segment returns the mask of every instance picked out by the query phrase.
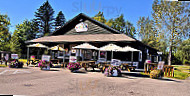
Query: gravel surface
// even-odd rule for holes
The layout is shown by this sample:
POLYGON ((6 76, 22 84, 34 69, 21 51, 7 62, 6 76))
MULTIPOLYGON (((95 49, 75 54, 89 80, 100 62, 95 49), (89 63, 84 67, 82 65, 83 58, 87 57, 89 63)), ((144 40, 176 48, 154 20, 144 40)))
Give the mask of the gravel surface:
POLYGON ((38 68, 34 67, 30 67, 26 68, 20 69, 0 68, 0 94, 12 94, 16 95, 49 96, 114 96, 118 95, 123 96, 189 96, 190 92, 190 81, 189 79, 185 80, 180 80, 164 78, 163 80, 151 79, 147 77, 142 77, 139 75, 133 75, 137 73, 131 73, 123 72, 123 77, 108 77, 104 76, 101 72, 86 72, 82 68, 79 73, 72 73, 67 69, 63 69, 59 68, 53 69, 50 71, 43 71, 38 68))

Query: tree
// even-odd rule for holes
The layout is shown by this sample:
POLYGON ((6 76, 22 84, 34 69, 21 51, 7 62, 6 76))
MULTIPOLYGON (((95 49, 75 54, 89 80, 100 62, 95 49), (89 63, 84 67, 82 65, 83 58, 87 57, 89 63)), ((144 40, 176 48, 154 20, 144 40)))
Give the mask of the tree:
POLYGON ((35 20, 31 20, 31 21, 26 20, 21 24, 16 25, 16 29, 13 34, 11 40, 10 45, 11 43, 10 47, 11 45, 11 50, 12 52, 20 54, 23 53, 23 54, 26 53, 26 48, 27 50, 26 46, 25 41, 30 40, 37 38, 37 35, 39 31, 38 29, 38 25, 36 24, 35 20))
POLYGON ((186 39, 188 40, 184 40, 178 48, 178 49, 175 55, 178 59, 179 58, 180 61, 184 64, 190 64, 190 57, 189 59, 190 55, 190 39, 186 39))
POLYGON ((166 1, 160 0, 162 1, 155 0, 152 6, 153 11, 152 15, 154 19, 156 27, 155 28, 160 31, 158 32, 163 32, 167 35, 168 41, 170 45, 169 46, 168 64, 169 65, 171 65, 172 58, 172 54, 173 48, 177 48, 175 47, 179 46, 180 42, 182 42, 182 38, 184 38, 188 35, 187 34, 189 27, 187 27, 188 25, 188 17, 186 13, 185 12, 185 7, 189 7, 187 3, 172 1, 166 1))
POLYGON ((103 12, 98 11, 100 12, 93 17, 92 18, 102 23, 106 23, 106 18, 105 20, 103 12))
POLYGON ((126 30, 125 34, 131 37, 135 37, 136 31, 136 30, 132 23, 128 21, 126 21, 125 29, 126 27, 125 31, 126 30))
POLYGON ((104 23, 110 27, 113 27, 114 20, 112 19, 111 19, 106 22, 104 23))
POLYGON ((35 15, 37 22, 38 22, 41 34, 40 35, 42 36, 50 34, 52 31, 52 27, 54 26, 52 26, 54 22, 53 23, 54 17, 53 16, 54 12, 53 8, 51 6, 47 0, 42 6, 40 6, 39 10, 38 8, 36 13, 35 11, 35 15))
POLYGON ((122 13, 119 17, 115 18, 113 23, 112 28, 113 28, 123 33, 125 33, 125 24, 124 15, 122 13))
POLYGON ((57 15, 56 19, 55 20, 55 26, 56 28, 64 25, 66 21, 64 14, 63 14, 61 10, 57 15))
POLYGON ((1 15, 0 13, 0 50, 7 51, 9 51, 10 47, 9 48, 9 43, 11 35, 9 32, 10 19, 9 19, 8 15, 1 15))

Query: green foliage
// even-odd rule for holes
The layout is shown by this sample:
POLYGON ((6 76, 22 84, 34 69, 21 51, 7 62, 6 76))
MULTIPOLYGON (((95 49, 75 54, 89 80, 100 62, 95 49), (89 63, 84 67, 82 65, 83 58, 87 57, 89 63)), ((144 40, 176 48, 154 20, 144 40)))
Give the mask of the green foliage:
POLYGON ((172 55, 173 48, 177 48, 177 47, 181 42, 184 39, 182 38, 186 38, 188 33, 189 27, 189 17, 187 13, 186 12, 186 6, 188 10, 190 8, 189 3, 181 2, 180 2, 172 1, 174 2, 162 0, 161 1, 155 0, 152 6, 153 11, 152 15, 154 19, 155 25, 156 25, 155 27, 160 33, 164 32, 164 34, 167 34, 166 38, 168 42, 169 45, 170 43, 169 47, 168 64, 171 65, 172 55))
MULTIPOLYGON (((162 51, 166 50, 166 46, 165 41, 161 41, 161 39, 164 39, 159 37, 158 32, 154 26, 155 26, 154 21, 149 19, 149 17, 140 17, 137 24, 138 28, 138 34, 139 36, 142 40, 142 42, 150 46, 151 47, 152 47, 161 51, 162 51)), ((162 36, 164 35, 159 35, 162 36)))
POLYGON ((154 70, 150 72, 150 78, 155 79, 159 79, 157 78, 163 77, 163 74, 162 70, 154 70))
POLYGON ((125 32, 125 24, 124 15, 122 13, 120 16, 114 19, 114 24, 113 22, 112 28, 113 28, 123 33, 125 32))
POLYGON ((106 18, 105 20, 103 12, 98 11, 100 12, 93 17, 92 18, 102 23, 106 23, 106 18))
POLYGON ((136 32, 135 28, 131 22, 127 21, 125 23, 124 15, 122 14, 118 17, 114 19, 106 20, 104 17, 103 12, 99 12, 98 14, 93 17, 92 18, 100 22, 104 23, 110 27, 111 27, 116 30, 120 31, 120 32, 125 34, 131 37, 135 37, 136 32))
POLYGON ((37 37, 38 29, 36 22, 33 20, 30 21, 26 20, 21 24, 16 25, 16 29, 13 34, 11 40, 10 44, 11 48, 11 52, 19 54, 24 53, 26 53, 26 48, 27 50, 26 46, 25 41, 29 40, 34 39, 37 37))
POLYGON ((56 19, 55 20, 55 27, 59 27, 64 25, 66 21, 66 20, 64 15, 61 10, 57 15, 56 19))
POLYGON ((52 31, 53 24, 54 22, 53 23, 54 17, 53 18, 54 11, 53 9, 47 0, 42 6, 41 5, 39 9, 37 9, 37 12, 35 12, 36 21, 38 22, 40 31, 40 36, 44 36, 45 34, 45 36, 50 34, 52 31))
POLYGON ((125 34, 131 37, 135 37, 136 31, 136 30, 132 23, 128 21, 126 21, 126 25, 124 26, 126 26, 126 30, 125 34))
POLYGON ((9 48, 9 43, 11 36, 11 34, 9 32, 10 19, 9 19, 8 15, 1 15, 0 13, 0 50, 7 51, 9 51, 10 47, 9 48))
POLYGON ((184 40, 180 45, 178 48, 177 52, 173 55, 180 60, 183 64, 190 64, 190 39, 186 39, 188 40, 184 40))

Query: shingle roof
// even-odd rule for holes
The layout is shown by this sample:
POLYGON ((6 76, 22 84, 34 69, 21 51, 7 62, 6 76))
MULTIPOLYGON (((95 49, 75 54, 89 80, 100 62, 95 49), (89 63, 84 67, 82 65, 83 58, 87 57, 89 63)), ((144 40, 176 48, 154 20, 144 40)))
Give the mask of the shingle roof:
POLYGON ((130 37, 125 35, 126 34, 89 34, 87 35, 65 35, 51 36, 47 36, 32 40, 25 42, 28 43, 34 43, 39 42, 37 43, 44 42, 99 42, 114 41, 136 41, 135 39, 131 38, 130 37))

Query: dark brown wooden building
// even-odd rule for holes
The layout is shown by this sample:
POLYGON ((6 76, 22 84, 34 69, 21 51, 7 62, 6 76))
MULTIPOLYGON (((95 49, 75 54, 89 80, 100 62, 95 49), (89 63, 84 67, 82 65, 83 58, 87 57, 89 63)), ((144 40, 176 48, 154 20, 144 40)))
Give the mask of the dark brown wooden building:
MULTIPOLYGON (((132 38, 108 26, 89 17, 82 13, 81 13, 69 21, 63 26, 58 29, 51 34, 51 35, 28 41, 25 43, 40 43, 44 44, 48 46, 54 46, 59 44, 62 46, 66 49, 70 50, 72 47, 86 42, 91 44, 99 48, 110 43, 113 43, 121 47, 130 46, 134 48, 142 51, 142 60, 138 60, 139 58, 138 53, 134 53, 134 61, 139 61, 139 62, 138 67, 143 69, 144 63, 147 58, 152 59, 152 61, 157 61, 155 60, 154 60, 158 54, 157 53, 158 50, 155 49, 148 46, 144 44, 140 41, 134 38, 132 38), (82 23, 84 24, 79 24, 82 23), (83 27, 85 28, 80 28, 83 27)), ((117 52, 113 54, 115 55, 115 57, 120 58, 125 61, 125 57, 129 57, 131 56, 126 53, 117 52)))

